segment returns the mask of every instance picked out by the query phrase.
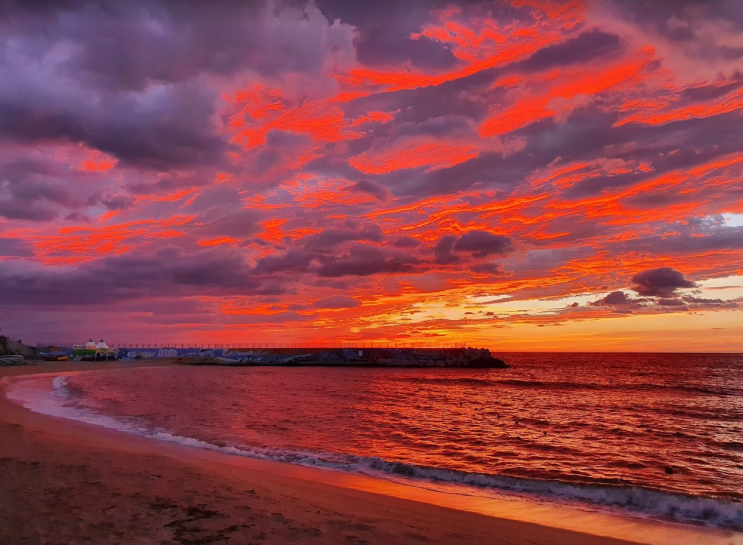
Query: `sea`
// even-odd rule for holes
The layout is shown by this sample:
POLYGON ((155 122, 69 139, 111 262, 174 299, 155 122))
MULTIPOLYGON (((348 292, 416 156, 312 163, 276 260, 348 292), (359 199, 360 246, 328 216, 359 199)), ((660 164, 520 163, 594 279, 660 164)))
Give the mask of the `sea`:
POLYGON ((743 355, 709 354, 493 353, 511 365, 509 369, 177 366, 87 371, 65 376, 34 378, 14 383, 8 397, 36 411, 225 453, 352 473, 455 494, 504 498, 512 496, 692 524, 743 530, 743 355))

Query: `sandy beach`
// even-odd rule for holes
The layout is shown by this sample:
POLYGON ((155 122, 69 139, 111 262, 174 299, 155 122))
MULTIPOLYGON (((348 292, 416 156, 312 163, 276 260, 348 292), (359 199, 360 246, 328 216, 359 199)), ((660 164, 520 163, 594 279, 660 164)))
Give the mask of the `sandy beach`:
POLYGON ((37 414, 7 400, 4 391, 10 381, 27 374, 64 372, 105 367, 149 365, 154 363, 56 363, 0 369, 2 390, 0 397, 0 544, 66 543, 178 544, 232 543, 341 543, 348 544, 445 543, 543 544, 698 543, 743 544, 740 534, 517 501, 475 500, 340 473, 226 455, 145 438, 80 423, 37 414))

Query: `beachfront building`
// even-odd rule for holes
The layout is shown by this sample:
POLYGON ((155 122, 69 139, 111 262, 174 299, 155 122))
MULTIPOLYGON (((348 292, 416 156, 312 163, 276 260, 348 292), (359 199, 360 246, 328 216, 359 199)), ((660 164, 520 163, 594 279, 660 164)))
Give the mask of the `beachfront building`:
POLYGON ((103 360, 116 359, 116 350, 110 347, 102 339, 97 343, 94 342, 91 337, 85 344, 73 345, 73 358, 80 358, 83 360, 103 360))

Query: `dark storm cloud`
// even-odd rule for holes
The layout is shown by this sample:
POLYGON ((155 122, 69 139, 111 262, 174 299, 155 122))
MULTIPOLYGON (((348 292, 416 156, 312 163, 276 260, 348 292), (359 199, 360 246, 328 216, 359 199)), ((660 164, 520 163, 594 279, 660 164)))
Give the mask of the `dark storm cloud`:
POLYGON ((641 295, 645 296, 668 297, 672 297, 678 289, 689 288, 696 287, 695 283, 685 279, 682 273, 666 266, 660 268, 644 271, 633 276, 632 281, 635 285, 632 289, 641 295))
POLYGON ((64 217, 66 221, 78 223, 91 223, 91 218, 82 214, 78 212, 73 212, 64 217))
POLYGON ((621 305, 630 303, 631 301, 624 292, 620 291, 616 291, 611 293, 596 303, 604 304, 609 305, 621 305))
POLYGON ((407 136, 416 136, 423 135, 435 137, 444 137, 451 136, 457 133, 469 133, 473 128, 472 121, 466 116, 451 114, 430 116, 430 112, 428 112, 429 116, 419 121, 410 121, 405 118, 405 113, 397 118, 399 122, 393 126, 388 135, 395 138, 407 136))
MULTIPOLYGON (((391 188, 395 196, 410 198, 422 198, 435 195, 441 195, 453 193, 466 189, 483 178, 479 177, 479 168, 483 161, 482 155, 464 163, 448 168, 444 168, 429 172, 396 171, 380 176, 384 184, 391 188)), ((499 162, 503 159, 492 154, 493 164, 499 162)))
POLYGON ((558 66, 590 61, 600 57, 619 52, 623 49, 619 36, 607 33, 597 29, 593 29, 565 42, 539 49, 530 57, 522 62, 516 63, 510 68, 516 71, 543 71, 558 66))
POLYGON ((408 62, 429 69, 446 69, 455 65, 458 61, 451 51, 442 44, 426 39, 415 40, 410 38, 412 34, 420 31, 421 24, 429 20, 431 10, 446 6, 449 2, 445 0, 410 0, 403 2, 396 0, 385 0, 372 2, 349 2, 345 0, 319 0, 318 5, 324 14, 331 20, 338 18, 357 27, 356 47, 359 61, 368 66, 384 66, 408 62))
POLYGON ((0 257, 29 257, 33 255, 33 251, 31 245, 26 241, 17 239, 0 237, 0 257))
MULTIPOLYGON (((266 141, 255 154, 243 166, 239 174, 248 179, 258 177, 262 179, 266 177, 271 178, 275 175, 276 170, 285 166, 287 157, 300 155, 312 142, 310 137, 277 130, 270 130, 266 136, 266 141)), ((310 168, 311 160, 304 168, 310 168)))
POLYGON ((737 73, 735 81, 729 83, 720 85, 720 84, 703 85, 684 89, 679 93, 681 97, 690 101, 706 101, 720 97, 743 86, 743 75, 737 73))
POLYGON ((337 256, 320 258, 320 266, 316 273, 322 277, 357 276, 366 276, 383 273, 399 273, 413 270, 413 265, 418 264, 415 258, 382 251, 378 247, 361 243, 355 243, 347 253, 337 256))
POLYGON ((85 197, 73 193, 64 182, 69 176, 65 170, 50 162, 31 159, 21 158, 11 160, 4 164, 0 161, 0 215, 12 219, 25 219, 35 221, 47 221, 55 218, 68 208, 75 208, 86 204, 85 197))
POLYGON ((507 274, 502 265, 494 263, 489 263, 479 263, 471 265, 470 268, 471 271, 480 274, 487 274, 493 276, 503 276, 507 274))
POLYGON ((242 211, 246 213, 245 219, 249 216, 255 221, 263 217, 264 212, 259 207, 246 207, 238 188, 225 184, 212 184, 204 188, 197 191, 192 201, 188 206, 188 211, 200 212, 204 214, 203 219, 204 223, 230 218, 234 212, 239 216, 242 211))
POLYGON ((724 226, 711 229, 692 230, 673 235, 665 236, 660 235, 636 238, 618 245, 614 248, 624 251, 636 251, 665 252, 673 254, 700 253, 725 250, 743 250, 743 227, 730 227, 724 226))
POLYGON ((214 178, 212 169, 198 169, 185 172, 163 172, 156 181, 138 181, 126 184, 125 189, 130 192, 137 195, 167 194, 171 194, 183 189, 203 186, 209 184, 214 178))
MULTIPOLYGON (((367 110, 394 111, 404 105, 400 112, 396 114, 396 118, 399 122, 417 124, 436 117, 457 116, 463 119, 470 119, 478 121, 484 118, 488 112, 488 102, 479 95, 478 90, 484 91, 488 84, 492 83, 493 75, 487 77, 477 74, 483 83, 469 84, 465 81, 459 80, 443 83, 437 86, 433 86, 374 95, 356 100, 352 105, 353 110, 358 110, 362 112, 367 110), (463 88, 473 92, 463 92, 463 88)), ((379 129, 386 132, 392 129, 384 126, 379 129)))
POLYGON ((388 188, 372 180, 361 180, 351 185, 348 189, 352 191, 364 193, 371 195, 380 202, 387 202, 392 196, 392 194, 388 188))
POLYGON ((216 220, 202 223, 197 230, 201 235, 218 237, 223 236, 237 238, 243 238, 257 233, 260 229, 258 222, 262 217, 261 212, 252 210, 241 210, 225 215, 219 214, 216 220))
POLYGON ((257 275, 270 275, 278 273, 285 273, 287 272, 300 273, 307 271, 311 262, 311 257, 306 254, 301 250, 297 249, 291 249, 284 254, 274 255, 269 255, 260 259, 257 263, 253 272, 257 275))
POLYGON ((283 288, 255 279, 243 256, 234 252, 217 249, 201 250, 189 253, 176 248, 167 248, 150 255, 134 253, 100 259, 83 268, 69 271, 16 272, 0 271, 0 300, 7 304, 54 306, 70 304, 82 305, 107 303, 131 299, 156 296, 166 293, 173 295, 184 293, 193 294, 194 290, 201 294, 209 293, 250 295, 276 293, 281 293, 283 288))
POLYGON ((312 307, 319 309, 332 309, 355 308, 360 306, 361 304, 358 300, 351 297, 340 295, 334 295, 312 303, 312 307))
POLYGON ((460 260, 459 256, 452 253, 457 237, 454 235, 446 235, 441 237, 434 248, 435 262, 442 265, 447 265, 458 262, 460 260))
POLYGON ((0 87, 0 139, 31 144, 35 142, 58 141, 81 143, 112 155, 125 164, 160 170, 178 167, 220 163, 223 153, 230 147, 213 131, 209 130, 214 109, 215 94, 211 91, 189 84, 153 91, 150 96, 132 96, 125 94, 111 94, 97 97, 86 92, 67 97, 52 85, 49 90, 41 90, 32 82, 14 78, 13 73, 0 69, 0 75, 4 74, 13 83, 0 87))
MULTIPOLYGON (((101 205, 107 209, 123 211, 131 207, 134 202, 132 197, 111 187, 113 185, 104 173, 81 171, 78 165, 61 163, 55 160, 53 148, 44 148, 40 151, 34 147, 23 149, 11 145, 11 151, 0 156, 0 215, 13 219, 22 219, 31 221, 44 222, 60 217, 70 220, 91 221, 84 209, 101 205)), ((96 214, 101 212, 98 207, 96 214)))
MULTIPOLYGON (((323 70, 331 54, 345 62, 353 58, 352 27, 329 23, 311 3, 303 7, 253 2, 161 1, 79 2, 38 4, 33 10, 21 2, 5 2, 0 17, 7 33, 0 40, 0 53, 13 45, 14 55, 0 55, 0 139, 29 143, 52 141, 79 142, 117 157, 121 164, 163 171, 175 168, 225 164, 224 153, 232 148, 212 125, 219 93, 202 79, 210 75, 230 76, 245 68, 272 76, 294 72, 313 73, 323 70), (55 53, 62 42, 69 47, 65 55, 55 53)), ((258 166, 264 169, 279 161, 266 156, 258 166)))
POLYGON ((396 238, 391 242, 392 246, 399 248, 414 248, 420 246, 421 242, 414 238, 406 236, 401 236, 396 238))
POLYGON ((306 251, 323 253, 331 250, 340 244, 349 241, 356 241, 379 242, 383 241, 383 234, 381 228, 375 224, 359 225, 351 220, 344 226, 323 229, 320 233, 306 237, 301 240, 305 243, 306 251))
MULTIPOLYGON (((99 307, 154 298, 204 297, 212 307, 199 313, 154 302, 152 307, 191 314, 215 329, 226 324, 300 321, 342 315, 348 335, 365 319, 354 312, 323 312, 319 309, 350 309, 381 294, 407 293, 406 282, 426 293, 505 292, 522 301, 615 289, 607 259, 631 252, 651 253, 662 263, 684 263, 684 254, 743 249, 743 228, 726 227, 723 219, 708 220, 710 213, 735 211, 743 192, 735 182, 739 166, 649 191, 640 184, 740 153, 740 111, 710 115, 736 105, 743 80, 735 71, 740 46, 725 17, 737 26, 740 12, 726 11, 736 2, 663 4, 663 0, 630 3, 624 19, 620 0, 607 18, 609 0, 553 18, 542 11, 561 2, 451 2, 447 0, 316 1, 106 0, 39 2, 0 0, 0 147, 16 156, 49 157, 48 164, 11 164, 0 158, 0 228, 18 231, 29 243, 1 240, 0 303, 99 307), (606 175, 535 184, 552 171, 582 161, 606 175), (504 136, 482 136, 483 120, 512 114, 516 129, 504 136), (652 211, 694 201, 700 206, 683 208, 679 222, 661 230, 652 211), (635 109, 650 122, 620 123, 635 109), (603 204, 619 199, 611 214, 594 214, 603 204), (119 161, 107 172, 108 159, 85 148, 97 149, 119 161), (44 227, 22 221, 55 219, 59 222, 44 227), (514 36, 504 43, 489 39, 498 32, 514 36), (256 305, 278 313, 268 318, 255 311, 256 305), (644 62, 640 76, 623 78, 644 62), (368 151, 366 163, 348 162, 368 151), (434 29, 442 40, 419 34, 434 29), (446 16, 435 11, 452 4, 446 16), (234 303, 237 314, 223 314, 234 303)), ((690 300, 680 290, 695 285, 674 270, 655 269, 634 276, 636 299, 619 290, 570 312, 571 317, 731 308, 709 300, 690 300)), ((734 265, 722 255, 688 265, 696 280, 734 271, 734 265)), ((146 318, 152 324, 188 323, 181 317, 146 318)))
POLYGON ((73 201, 73 196, 70 191, 65 188, 58 185, 30 180, 26 180, 16 184, 12 191, 14 200, 28 202, 43 200, 62 205, 70 205, 73 201))
POLYGON ((143 90, 149 83, 180 83, 202 74, 229 75, 247 67, 264 75, 275 75, 295 71, 313 72, 322 69, 328 53, 350 54, 352 34, 349 26, 330 25, 320 12, 310 4, 288 2, 272 4, 261 2, 191 0, 180 2, 168 0, 133 0, 125 2, 94 1, 38 3, 35 9, 24 9, 28 1, 5 1, 0 17, 11 28, 23 25, 43 50, 44 40, 64 41, 77 46, 64 67, 71 73, 84 74, 94 85, 114 89, 143 90))
POLYGON ((507 236, 497 235, 483 231, 470 231, 459 238, 453 246, 454 251, 459 252, 469 252, 475 257, 487 257, 491 255, 505 256, 513 253, 515 248, 513 239, 507 236))
POLYGON ((8 160, 0 166, 0 177, 12 183, 17 183, 26 180, 30 177, 35 177, 39 176, 48 177, 57 177, 64 174, 65 170, 57 164, 49 161, 44 161, 32 158, 24 157, 15 158, 8 155, 8 160))
MULTIPOLYGON (((587 179, 563 191, 564 197, 577 200, 594 196, 609 189, 624 187, 657 177, 668 172, 702 164, 716 158, 739 150, 740 130, 739 114, 735 112, 706 118, 674 121, 663 125, 650 125, 634 123, 613 127, 617 115, 603 114, 592 108, 585 111, 577 112, 565 123, 539 127, 539 137, 529 140, 526 148, 516 156, 509 157, 504 162, 515 161, 526 154, 531 156, 529 168, 537 168, 537 162, 548 163, 550 157, 561 157, 564 162, 580 161, 609 153, 615 158, 640 162, 652 156, 654 171, 650 173, 636 172, 614 176, 609 176, 587 179), (693 153, 668 153, 679 149, 694 149, 693 153), (629 149, 622 149, 629 141, 633 144, 629 149)), ((653 198, 644 191, 642 197, 653 198)))
POLYGON ((640 300, 629 298, 624 291, 615 291, 600 299, 594 302, 588 303, 593 306, 625 307, 629 307, 636 308, 640 306, 640 300))
POLYGON ((59 211, 46 204, 35 202, 10 201, 0 201, 0 216, 10 219, 19 219, 37 221, 49 221, 59 216, 59 211))
POLYGON ((649 26, 667 27, 674 25, 668 21, 674 17, 678 19, 691 21, 696 18, 718 19, 736 24, 738 26, 743 26, 743 16, 739 9, 739 5, 736 0, 613 0, 614 5, 622 8, 624 17, 639 24, 645 24, 649 26))
POLYGON ((113 194, 115 195, 105 196, 100 199, 101 204, 103 204, 107 209, 111 210, 115 210, 122 211, 127 209, 131 207, 134 201, 134 199, 127 195, 123 194, 113 194))
POLYGON ((297 322, 302 322, 311 320, 316 318, 318 314, 301 314, 294 312, 280 312, 280 313, 269 315, 242 314, 232 317, 232 320, 224 320, 228 323, 243 324, 271 324, 297 322))
POLYGON ((41 200, 45 200, 51 203, 68 206, 74 202, 72 193, 67 188, 48 182, 39 181, 39 180, 28 179, 9 184, 8 188, 12 194, 12 199, 17 202, 31 202, 41 200))

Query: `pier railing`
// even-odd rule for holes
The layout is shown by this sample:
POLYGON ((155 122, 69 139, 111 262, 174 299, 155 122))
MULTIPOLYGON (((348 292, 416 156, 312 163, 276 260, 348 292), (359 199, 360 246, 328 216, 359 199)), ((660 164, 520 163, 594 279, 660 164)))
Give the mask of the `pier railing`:
MULTIPOLYGON (((469 347, 466 343, 414 342, 374 341, 333 341, 311 342, 269 343, 262 342, 228 343, 174 343, 162 342, 148 343, 126 342, 107 342, 112 348, 129 350, 169 348, 178 349, 206 349, 241 350, 298 349, 325 350, 340 349, 393 349, 397 348, 410 349, 452 349, 469 347)), ((82 340, 74 343, 66 342, 55 342, 37 343, 37 348, 42 349, 58 348, 63 349, 71 349, 73 345, 82 344, 82 340)))

